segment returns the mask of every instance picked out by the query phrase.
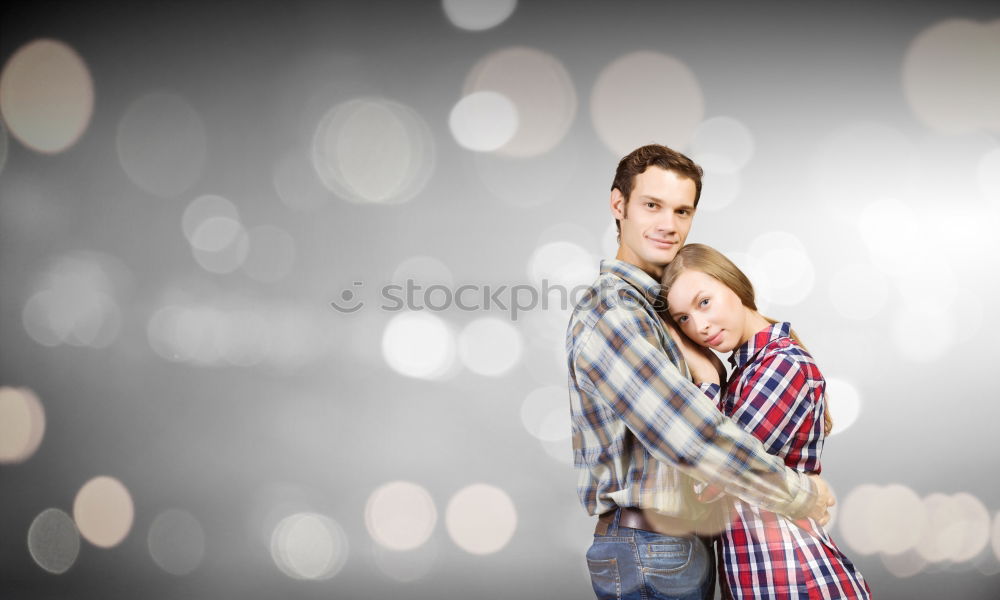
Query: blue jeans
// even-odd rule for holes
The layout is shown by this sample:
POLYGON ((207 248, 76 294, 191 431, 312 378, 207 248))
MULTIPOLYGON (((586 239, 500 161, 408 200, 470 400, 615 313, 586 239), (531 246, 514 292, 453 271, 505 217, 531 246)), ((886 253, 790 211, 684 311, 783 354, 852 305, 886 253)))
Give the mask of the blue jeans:
POLYGON ((595 535, 593 543, 586 554, 593 587, 598 600, 710 600, 714 597, 715 577, 715 558, 711 547, 698 536, 671 536, 643 530, 619 527, 617 514, 606 535, 595 535))

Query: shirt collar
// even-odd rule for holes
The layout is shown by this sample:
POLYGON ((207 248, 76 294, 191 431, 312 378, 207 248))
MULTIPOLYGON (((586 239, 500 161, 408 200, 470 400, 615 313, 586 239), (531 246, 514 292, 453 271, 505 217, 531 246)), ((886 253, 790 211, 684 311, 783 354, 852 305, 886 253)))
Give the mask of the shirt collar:
POLYGON ((665 304, 661 297, 662 285, 639 267, 627 262, 615 259, 601 260, 600 274, 610 273, 624 280, 630 285, 640 291, 643 295, 655 308, 659 309, 665 304))
POLYGON ((787 322, 777 322, 758 332, 749 340, 734 351, 729 358, 729 362, 734 368, 739 369, 745 365, 753 358, 768 344, 775 339, 790 337, 791 325, 787 322))
POLYGON ((616 259, 609 259, 601 260, 601 274, 610 273, 625 280, 630 285, 641 292, 648 302, 658 309, 662 307, 665 303, 660 296, 663 286, 646 272, 631 263, 616 259))

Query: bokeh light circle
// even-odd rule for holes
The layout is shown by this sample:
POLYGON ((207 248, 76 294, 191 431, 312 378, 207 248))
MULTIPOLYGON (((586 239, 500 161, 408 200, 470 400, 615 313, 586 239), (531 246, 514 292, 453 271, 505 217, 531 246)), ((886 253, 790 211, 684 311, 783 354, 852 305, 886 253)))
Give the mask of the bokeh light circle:
POLYGON ((881 560, 886 569, 893 575, 898 578, 907 578, 918 574, 924 570, 929 564, 918 552, 911 550, 898 554, 881 554, 881 560))
POLYGON ((80 537, 76 526, 71 518, 64 511, 54 508, 50 508, 41 512, 32 522, 28 530, 27 539, 28 548, 33 560, 43 569, 54 574, 61 574, 67 571, 75 562, 78 556, 80 547, 80 537))
POLYGON ((394 316, 385 328, 382 338, 382 353, 385 360, 394 371, 407 376, 424 379, 437 379, 448 373, 455 359, 455 342, 453 333, 443 320, 433 315, 421 312, 409 312, 394 316))
POLYGON ((718 172, 705 168, 703 177, 704 187, 697 207, 698 211, 708 211, 713 212, 729 206, 738 198, 742 190, 742 178, 738 172, 730 173, 718 172))
POLYGON ((453 25, 461 29, 472 31, 481 31, 493 28, 499 25, 509 18, 517 6, 517 0, 443 0, 442 5, 446 16, 453 25))
POLYGON ((134 518, 134 505, 129 491, 118 479, 107 476, 98 476, 85 483, 77 493, 73 506, 73 517, 81 535, 88 541, 98 547, 111 548, 122 542, 131 530, 134 518))
POLYGON ((346 535, 338 523, 328 517, 316 513, 304 512, 290 515, 281 520, 273 531, 270 548, 272 558, 278 568, 288 576, 295 579, 314 580, 328 579, 336 575, 342 568, 348 557, 348 543, 346 535))
POLYGON ((477 483, 463 488, 452 497, 447 506, 445 519, 447 531, 454 543, 467 552, 478 555, 493 554, 502 549, 511 539, 517 527, 517 512, 511 499, 504 491, 492 485, 477 483))
POLYGON ((533 282, 542 287, 562 286, 568 294, 574 287, 592 284, 598 273, 598 262, 587 250, 575 243, 562 241, 554 241, 542 245, 533 252, 528 262, 528 275, 533 282))
POLYGON ((649 51, 639 51, 624 56, 614 61, 601 72, 594 85, 591 101, 591 117, 599 138, 617 156, 623 156, 637 147, 651 143, 659 143, 683 151, 693 137, 704 116, 704 101, 701 87, 694 74, 683 62, 671 56, 649 51))
POLYGON ((175 94, 156 92, 141 97, 132 104, 120 121, 116 141, 119 161, 129 179, 146 192, 164 198, 172 198, 182 193, 196 183, 202 174, 207 158, 207 135, 205 126, 198 112, 185 100, 175 94))
POLYGON ((875 522, 878 518, 878 499, 881 487, 869 484, 862 484, 850 491, 841 504, 838 521, 838 525, 845 542, 858 553, 864 555, 871 555, 879 550, 878 539, 872 535, 875 522))
POLYGON ((157 516, 150 526, 147 541, 150 554, 157 565, 168 573, 180 576, 186 575, 197 569, 205 556, 205 533, 199 521, 187 511, 176 509, 168 509, 157 516))
POLYGON ((113 257, 93 252, 77 251, 58 257, 41 275, 33 293, 22 310, 22 323, 27 333, 38 343, 50 347, 64 344, 105 349, 118 337, 122 321, 121 310, 116 299, 117 289, 125 284, 129 273, 122 263, 113 257))
POLYGON ((757 267, 766 274, 759 282, 756 278, 752 280, 757 293, 765 302, 782 305, 794 305, 804 300, 810 293, 815 282, 815 270, 804 245, 794 234, 778 231, 762 234, 753 240, 749 248, 749 253, 755 258, 757 267))
POLYGON ((552 385, 535 389, 526 396, 521 406, 521 420, 526 430, 534 437, 544 442, 555 442, 569 438, 571 434, 571 424, 570 420, 567 393, 565 387, 552 385))
POLYGON ((903 66, 903 86, 906 98, 914 112, 926 125, 946 133, 961 133, 980 128, 1000 132, 1000 79, 997 75, 997 66, 1000 55, 1000 20, 983 23, 962 19, 950 19, 935 24, 921 32, 913 41, 907 51, 903 66))
POLYGON ((470 150, 481 152, 493 151, 503 146, 511 140, 518 130, 518 114, 516 106, 503 95, 492 91, 478 91, 463 97, 452 109, 449 115, 449 127, 454 138, 461 146, 470 150))
POLYGON ((878 551, 884 554, 899 554, 913 549, 921 539, 927 527, 927 516, 921 499, 912 489, 900 484, 891 484, 880 488, 875 505, 876 517, 871 524, 872 528, 869 534, 876 542, 878 551))
POLYGON ((433 500, 425 488, 414 483, 403 481, 394 481, 381 486, 370 495, 365 506, 365 524, 369 533, 378 544, 393 551, 406 551, 415 549, 425 544, 431 536, 437 522, 437 510, 433 500))
POLYGON ((212 217, 201 222, 195 230, 191 240, 192 254, 199 266, 211 273, 224 274, 233 272, 242 266, 246 260, 250 249, 249 235, 241 222, 226 217, 212 217))
POLYGON ((488 91, 502 96, 511 102, 516 112, 519 126, 511 139, 495 150, 498 154, 521 158, 535 157, 550 151, 565 137, 576 114, 577 99, 572 80, 561 62, 553 56, 533 48, 513 47, 496 51, 480 60, 469 72, 463 90, 464 96, 488 91))
POLYGON ((312 148, 312 160, 315 171, 326 188, 344 199, 359 203, 394 204, 408 201, 421 192, 433 172, 435 149, 430 130, 423 118, 410 108, 394 101, 380 98, 361 98, 348 101, 332 108, 321 119, 314 134, 312 148))
POLYGON ((244 230, 242 224, 237 220, 222 216, 215 216, 203 220, 195 229, 190 239, 192 249, 208 252, 218 252, 233 244, 244 230))
POLYGON ((752 134, 744 124, 732 117, 721 116, 705 120, 697 127, 688 153, 692 159, 708 173, 732 174, 741 170, 751 159, 754 153, 754 140, 752 134))
POLYGON ((12 464, 26 461, 36 452, 42 441, 45 430, 45 413, 41 402, 31 389, 2 386, 0 390, 0 464, 12 464))
POLYGON ((0 111, 11 134, 26 146, 39 152, 51 154, 64 151, 76 143, 88 127, 94 109, 94 90, 90 72, 82 58, 68 45, 60 41, 49 39, 39 39, 28 43, 16 50, 7 61, 0 75, 0 111))
POLYGON ((833 420, 833 428, 829 436, 837 435, 848 429, 856 422, 861 411, 862 404, 859 392, 850 382, 835 377, 826 377, 826 396, 827 408, 833 420))
POLYGON ((961 508, 952 496, 940 493, 933 493, 924 498, 924 504, 928 519, 927 528, 916 550, 927 562, 945 562, 963 551, 962 544, 965 538, 963 515, 961 508))
POLYGON ((213 194, 205 194, 196 198, 189 203, 183 212, 181 222, 182 230, 188 242, 194 244, 195 233, 202 223, 213 218, 221 218, 237 222, 241 221, 239 211, 233 202, 221 196, 213 194))
POLYGON ((990 516, 988 510, 980 499, 971 494, 964 492, 960 492, 953 495, 952 499, 961 517, 961 532, 957 535, 961 536, 961 543, 957 544, 957 550, 949 557, 951 561, 958 563, 970 561, 979 555, 990 543, 990 516))
POLYGON ((520 334, 508 321, 494 317, 484 317, 473 321, 464 327, 458 337, 458 355, 463 364, 474 373, 487 376, 500 376, 512 369, 520 360, 523 350, 523 342, 520 334))

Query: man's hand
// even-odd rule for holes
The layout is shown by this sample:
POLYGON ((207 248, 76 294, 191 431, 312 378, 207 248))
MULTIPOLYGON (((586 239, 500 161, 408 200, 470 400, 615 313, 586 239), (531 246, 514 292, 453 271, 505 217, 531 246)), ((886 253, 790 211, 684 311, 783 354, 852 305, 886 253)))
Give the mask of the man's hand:
POLYGON ((816 493, 816 501, 812 508, 807 516, 817 521, 821 526, 825 526, 830 520, 829 507, 835 505, 835 500, 829 487, 823 479, 818 475, 808 475, 814 486, 816 493))

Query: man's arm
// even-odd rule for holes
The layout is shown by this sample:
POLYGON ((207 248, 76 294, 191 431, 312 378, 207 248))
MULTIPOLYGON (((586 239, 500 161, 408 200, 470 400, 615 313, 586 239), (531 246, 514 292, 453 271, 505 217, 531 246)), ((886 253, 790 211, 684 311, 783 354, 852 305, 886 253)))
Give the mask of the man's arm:
POLYGON ((616 304, 604 313, 589 336, 578 349, 574 365, 580 379, 595 391, 657 460, 677 466, 697 479, 723 488, 726 492, 766 509, 796 518, 808 516, 824 520, 826 500, 817 497, 826 487, 819 484, 814 486, 806 476, 784 466, 781 459, 767 453, 760 442, 718 411, 713 403, 681 374, 662 349, 652 317, 631 297, 609 299, 616 304))

